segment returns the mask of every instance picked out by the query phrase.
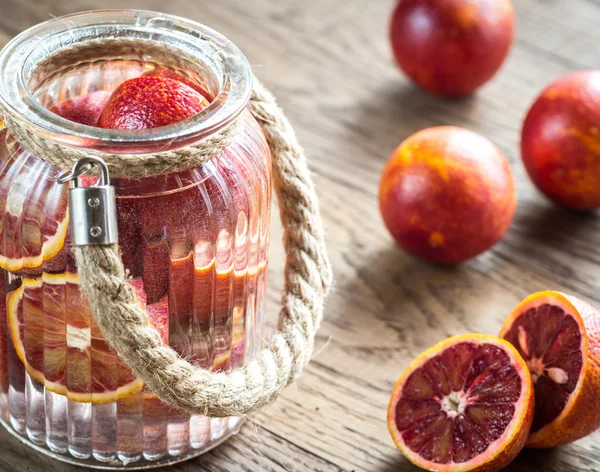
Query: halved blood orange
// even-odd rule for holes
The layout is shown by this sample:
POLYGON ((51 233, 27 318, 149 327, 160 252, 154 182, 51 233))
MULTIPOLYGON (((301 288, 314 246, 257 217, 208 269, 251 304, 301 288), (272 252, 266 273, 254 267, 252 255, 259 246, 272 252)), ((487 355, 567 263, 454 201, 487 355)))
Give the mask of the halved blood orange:
POLYGON ((412 463, 426 470, 453 472, 479 471, 494 472, 500 470, 513 460, 525 444, 533 416, 534 402, 533 384, 527 366, 515 348, 504 340, 490 335, 468 334, 450 338, 432 347, 412 362, 395 385, 388 410, 388 426, 395 444, 412 463))
POLYGON ((522 355, 531 371, 535 387, 535 415, 527 447, 546 448, 568 443, 584 437, 600 427, 600 313, 586 303, 572 296, 554 291, 545 291, 533 294, 522 301, 505 322, 500 332, 500 336, 512 343, 522 355))
MULTIPOLYGON (((9 331, 17 354, 31 377, 43 384, 50 391, 64 395, 76 402, 106 403, 130 396, 141 390, 143 385, 108 345, 93 318, 88 305, 80 293, 77 274, 52 274, 44 273, 38 278, 22 278, 21 286, 9 295, 7 309, 9 331)), ((147 307, 151 320, 167 342, 168 324, 168 302, 166 298, 160 302, 147 307)), ((132 284, 142 305, 146 306, 146 298, 141 280, 133 280, 132 284)))

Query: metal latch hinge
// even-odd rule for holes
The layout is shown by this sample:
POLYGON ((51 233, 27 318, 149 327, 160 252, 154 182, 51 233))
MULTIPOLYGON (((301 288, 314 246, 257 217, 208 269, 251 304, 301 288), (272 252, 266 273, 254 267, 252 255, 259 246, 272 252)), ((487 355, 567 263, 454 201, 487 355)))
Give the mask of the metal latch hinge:
POLYGON ((110 184, 109 172, 106 164, 101 158, 90 156, 79 159, 74 165, 71 171, 61 175, 58 179, 59 183, 73 182, 68 192, 69 211, 70 215, 71 243, 76 246, 87 245, 108 245, 118 243, 118 235, 115 190, 110 184), (79 177, 95 166, 99 166, 101 172, 99 180, 96 184, 86 187, 79 187, 79 177))

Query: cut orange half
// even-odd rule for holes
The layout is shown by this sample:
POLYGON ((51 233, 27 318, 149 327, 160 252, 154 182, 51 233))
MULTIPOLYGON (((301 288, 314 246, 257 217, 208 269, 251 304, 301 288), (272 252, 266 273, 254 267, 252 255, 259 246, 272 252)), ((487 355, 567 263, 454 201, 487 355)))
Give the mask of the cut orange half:
POLYGON ((572 296, 553 291, 546 291, 529 295, 510 315, 500 331, 500 336, 512 343, 519 351, 529 366, 535 385, 536 405, 534 419, 527 447, 538 448, 548 448, 571 442, 586 436, 600 427, 600 313, 588 304, 572 296))
MULTIPOLYGON (((48 390, 66 396, 71 400, 79 402, 106 403, 131 396, 142 389, 144 383, 137 378, 108 345, 93 318, 88 305, 80 292, 77 274, 44 274, 38 278, 22 278, 22 285, 8 296, 7 310, 9 331, 17 354, 31 377, 44 385, 48 390)), ((147 308, 152 322, 166 341, 168 330, 168 303, 166 299, 147 308)), ((133 280, 132 284, 142 304, 145 308, 145 294, 140 280, 133 280)))
POLYGON ((444 472, 499 471, 514 459, 524 445, 532 422, 534 397, 532 381, 526 364, 514 347, 502 339, 489 335, 468 334, 450 338, 427 350, 411 364, 396 383, 388 409, 388 426, 395 444, 412 463, 426 470, 444 472))

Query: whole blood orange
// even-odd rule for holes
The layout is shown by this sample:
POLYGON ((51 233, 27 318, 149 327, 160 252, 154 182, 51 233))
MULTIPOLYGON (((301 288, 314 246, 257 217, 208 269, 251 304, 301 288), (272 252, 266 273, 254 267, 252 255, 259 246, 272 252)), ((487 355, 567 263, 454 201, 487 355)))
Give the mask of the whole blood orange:
POLYGON ((143 74, 143 76, 159 77, 163 77, 179 81, 183 83, 196 91, 202 95, 210 102, 213 98, 200 84, 176 71, 165 67, 157 67, 143 74))
POLYGON ((385 224, 398 243, 407 251, 425 259, 441 263, 457 263, 475 256, 486 250, 502 238, 509 227, 515 211, 516 199, 512 173, 508 161, 495 145, 480 135, 464 129, 453 127, 437 127, 424 130, 410 137, 399 146, 390 158, 381 178, 379 196, 380 209, 385 224))
POLYGON ((588 304, 572 296, 553 291, 545 291, 528 296, 511 314, 500 331, 500 336, 512 343, 522 355, 531 371, 535 386, 535 415, 527 446, 534 448, 547 448, 571 442, 584 437, 600 427, 600 314, 588 304))
POLYGON ((502 339, 489 335, 467 334, 450 338, 429 349, 411 363, 395 385, 388 410, 388 426, 395 444, 409 460, 423 469, 442 472, 499 471, 513 460, 525 444, 533 416, 534 404, 533 384, 526 364, 515 348, 502 339))
POLYGON ((395 56, 399 65, 413 81, 427 91, 446 96, 462 96, 470 94, 493 77, 502 65, 512 45, 514 33, 514 13, 510 0, 399 0, 393 15, 391 26, 391 40, 395 56))
MULTIPOLYGON (((21 286, 9 294, 7 305, 8 327, 16 352, 30 376, 51 391, 66 396, 71 400, 79 402, 106 403, 130 396, 141 390, 143 385, 108 345, 93 318, 87 303, 80 294, 77 274, 44 274, 38 278, 22 278, 21 286)), ((160 302, 147 307, 151 321, 167 343, 168 331, 168 302, 166 298, 160 302)), ((146 307, 146 299, 141 280, 133 280, 132 285, 142 305, 146 307)))
POLYGON ((200 94, 182 82, 164 77, 140 77, 127 80, 117 87, 109 99, 98 121, 98 126, 102 128, 133 130, 161 127, 181 121, 198 113, 208 105, 207 100, 200 94))
POLYGON ((547 87, 536 100, 527 115, 522 129, 521 146, 522 159, 531 178, 537 187, 554 202, 573 209, 584 210, 600 208, 600 71, 585 71, 575 73, 562 77, 547 87))
POLYGON ((98 91, 67 100, 51 108, 50 111, 66 119, 74 122, 91 126, 96 126, 98 119, 110 97, 110 92, 104 91, 98 91))

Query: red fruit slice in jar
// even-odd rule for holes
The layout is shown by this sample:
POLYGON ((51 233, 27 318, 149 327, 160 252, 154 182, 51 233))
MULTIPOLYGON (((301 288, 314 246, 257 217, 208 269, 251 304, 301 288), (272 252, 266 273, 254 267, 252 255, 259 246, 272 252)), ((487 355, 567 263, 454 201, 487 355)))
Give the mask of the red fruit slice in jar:
MULTIPOLYGON (((0 217, 2 221, 0 230, 0 268, 13 272, 41 273, 43 265, 46 271, 64 271, 64 261, 60 261, 45 267, 45 263, 64 253, 65 243, 69 223, 68 208, 67 186, 60 184, 56 181, 60 171, 21 149, 14 139, 3 135, 2 138, 11 156, 0 172, 0 217)), ((101 99, 107 92, 96 92, 79 98, 67 101, 52 110, 59 114, 64 113, 66 118, 78 116, 82 119, 94 111, 87 109, 79 109, 78 106, 99 107, 101 99)), ((81 183, 85 186, 93 183, 96 179, 84 176, 81 183)))
POLYGON ((16 146, 13 150, 10 164, 5 166, 0 177, 0 216, 3 220, 0 229, 0 268, 13 272, 34 271, 41 268, 44 262, 51 260, 63 250, 68 227, 68 204, 66 187, 56 182, 57 170, 16 146))
POLYGON ((220 353, 216 356, 212 367, 214 371, 222 372, 240 368, 244 365, 246 342, 243 312, 243 309, 235 308, 232 321, 232 334, 231 349, 220 353))
POLYGON ((531 371, 535 386, 535 415, 527 447, 546 448, 568 443, 584 437, 600 427, 600 340, 600 313, 586 303, 572 296, 551 290, 530 295, 511 314, 500 331, 500 336, 512 343, 522 355, 531 371))
POLYGON ((95 126, 111 95, 108 91, 97 91, 67 100, 49 109, 52 112, 68 120, 78 123, 90 126, 95 126))
POLYGON ((129 130, 137 130, 161 127, 181 121, 198 113, 208 106, 208 102, 202 95, 181 82, 171 79, 160 77, 140 77, 124 81, 112 94, 98 121, 97 126, 103 128, 129 130))
MULTIPOLYGON (((253 244, 248 233, 250 206, 254 215, 259 214, 259 192, 249 197, 248 183, 243 180, 257 180, 250 164, 242 168, 229 164, 234 159, 227 157, 210 162, 201 170, 202 176, 192 172, 176 174, 178 181, 176 185, 150 178, 143 182, 120 182, 123 194, 119 201, 122 226, 126 227, 127 234, 124 238, 120 223, 120 240, 125 256, 131 250, 135 255, 128 255, 135 267, 135 260, 140 262, 136 275, 142 276, 149 303, 168 294, 169 310, 170 343, 178 352, 207 369, 218 366, 221 370, 240 367, 244 363, 245 343, 235 338, 234 317, 245 309, 249 244, 253 244), (136 214, 134 218, 126 216, 127 208, 136 214), (193 342, 189 335, 194 332, 193 342), (148 195, 150 189, 155 195, 148 195), (146 195, 137 198, 132 195, 146 195)), ((258 257, 256 247, 253 258, 258 257)))
POLYGON ((490 335, 468 334, 450 338, 429 349, 411 363, 395 385, 388 411, 388 426, 394 442, 408 459, 423 469, 449 472, 483 470, 492 472, 500 470, 513 460, 524 445, 532 422, 534 395, 531 377, 524 361, 514 347, 502 339, 490 335))
MULTIPOLYGON (((21 286, 9 294, 7 306, 9 331, 17 354, 31 377, 43 384, 48 390, 66 396, 71 400, 79 402, 106 403, 130 396, 141 390, 143 385, 109 347, 93 319, 86 301, 81 297, 76 274, 44 274, 38 278, 22 278, 21 286)), ((152 323, 160 332, 166 343, 168 338, 168 301, 164 300, 147 308, 152 323)), ((146 299, 141 280, 132 280, 131 284, 138 295, 141 305, 146 307, 146 299)))
MULTIPOLYGON (((8 356, 7 358, 8 348, 7 329, 6 292, 5 287, 4 274, 1 274, 2 278, 0 281, 0 392, 7 393, 9 388, 8 375, 8 356)), ((0 404, 0 408, 4 407, 0 404)))
POLYGON ((156 77, 161 77, 176 80, 184 84, 193 89, 197 92, 204 96, 208 102, 212 102, 213 98, 210 93, 205 90, 201 85, 190 78, 174 70, 164 67, 158 67, 143 74, 143 76, 156 77))
MULTIPOLYGON (((189 256, 172 262, 170 277, 176 277, 179 282, 170 286, 169 316, 170 340, 170 345, 181 353, 192 353, 185 356, 204 368, 209 368, 216 372, 224 372, 243 367, 245 362, 246 342, 244 311, 239 308, 234 309, 232 321, 231 348, 218 352, 213 352, 211 323, 210 315, 206 315, 203 322, 197 316, 202 316, 200 312, 193 313, 196 309, 190 301, 194 298, 194 284, 186 281, 195 281, 197 288, 201 288, 204 295, 201 305, 210 309, 211 304, 210 297, 205 296, 211 285, 207 277, 207 273, 200 270, 196 271, 196 277, 188 275, 188 271, 193 269, 193 261, 191 253, 189 256), (184 332, 184 328, 194 330, 194 346, 189 345, 190 341, 189 331, 184 332)), ((131 400, 150 400, 157 399, 156 395, 146 388, 131 397, 131 400)))

